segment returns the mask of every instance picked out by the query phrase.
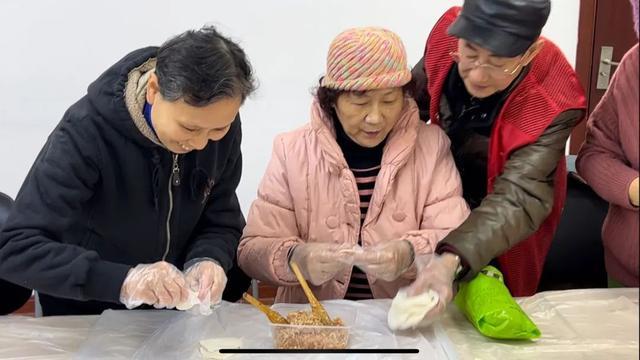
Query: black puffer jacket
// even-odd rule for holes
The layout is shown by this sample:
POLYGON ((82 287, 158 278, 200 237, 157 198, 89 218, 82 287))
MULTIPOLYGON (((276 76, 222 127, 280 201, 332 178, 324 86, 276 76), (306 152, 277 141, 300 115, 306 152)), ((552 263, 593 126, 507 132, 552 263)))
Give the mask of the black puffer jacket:
MULTIPOLYGON (((165 260, 182 269, 185 263, 198 258, 213 258, 228 272, 235 264, 235 255, 241 233, 245 224, 235 192, 241 176, 241 126, 239 116, 233 123, 227 135, 219 141, 209 143, 205 149, 178 156, 155 144, 141 133, 134 123, 125 103, 124 92, 130 71, 156 56, 157 48, 151 47, 132 52, 106 71, 89 87, 87 95, 70 107, 40 152, 18 195, 10 216, 0 235, 0 277, 40 292, 45 314, 76 313, 93 313, 118 306, 120 290, 127 273, 132 266, 165 260)), ((233 300, 248 287, 248 278, 234 269, 229 275, 227 298, 233 300)))

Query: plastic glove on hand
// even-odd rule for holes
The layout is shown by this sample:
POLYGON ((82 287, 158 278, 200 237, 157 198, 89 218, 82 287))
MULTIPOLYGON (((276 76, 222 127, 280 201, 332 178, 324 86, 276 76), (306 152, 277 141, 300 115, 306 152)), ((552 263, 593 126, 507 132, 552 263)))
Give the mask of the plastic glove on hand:
POLYGON ((416 257, 416 265, 418 272, 416 280, 407 288, 407 296, 412 297, 417 296, 432 291, 437 294, 438 300, 437 304, 424 317, 419 326, 425 326, 430 324, 442 315, 451 301, 453 296, 453 284, 457 267, 459 262, 457 256, 447 253, 441 255, 435 254, 423 255, 416 257))
POLYGON ((409 241, 403 240, 398 240, 385 243, 370 248, 366 248, 360 253, 356 253, 354 257, 354 264, 372 277, 381 279, 385 281, 392 281, 396 279, 410 267, 414 261, 414 251, 413 246, 409 241))
POLYGON ((188 299, 188 292, 184 275, 176 267, 169 263, 161 261, 151 264, 140 264, 135 267, 130 269, 121 288, 120 301, 129 309, 145 304, 153 305, 156 308, 172 308, 188 299))
POLYGON ((332 279, 340 272, 349 267, 353 266, 353 257, 360 247, 356 245, 346 244, 339 245, 331 243, 306 243, 295 246, 292 251, 289 261, 297 264, 305 279, 317 286, 322 284, 332 279))
MULTIPOLYGON (((207 315, 211 314, 211 307, 216 305, 221 302, 223 292, 227 282, 227 278, 223 269, 217 262, 210 260, 205 260, 195 263, 185 271, 185 275, 189 290, 193 293, 197 293, 197 303, 199 306, 195 308, 194 312, 203 315, 207 315)), ((188 303, 180 308, 192 308, 194 301, 190 304, 188 303)))

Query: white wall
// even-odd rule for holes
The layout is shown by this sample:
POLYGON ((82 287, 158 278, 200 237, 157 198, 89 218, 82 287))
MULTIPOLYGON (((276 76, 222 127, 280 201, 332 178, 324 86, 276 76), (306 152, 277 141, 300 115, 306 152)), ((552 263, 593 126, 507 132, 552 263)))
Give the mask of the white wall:
MULTIPOLYGON (((91 1, 1 0, 0 5, 0 166, 0 190, 14 197, 38 152, 68 106, 84 94, 87 86, 103 71, 130 50, 149 45, 159 45, 167 38, 190 28, 198 28, 207 23, 215 24, 244 47, 253 65, 260 84, 258 92, 248 100, 241 111, 244 128, 243 150, 245 161, 243 178, 238 191, 243 210, 247 212, 270 156, 272 140, 277 133, 297 127, 306 122, 311 99, 310 92, 323 72, 325 58, 329 43, 335 35, 347 27, 374 25, 386 27, 398 33, 404 41, 411 65, 421 57, 427 34, 440 15, 450 6, 462 4, 462 0, 317 0, 171 1, 167 0, 143 1, 112 0, 99 2, 91 1)), ((550 19, 543 34, 553 39, 574 64, 577 38, 579 0, 554 0, 550 19)))

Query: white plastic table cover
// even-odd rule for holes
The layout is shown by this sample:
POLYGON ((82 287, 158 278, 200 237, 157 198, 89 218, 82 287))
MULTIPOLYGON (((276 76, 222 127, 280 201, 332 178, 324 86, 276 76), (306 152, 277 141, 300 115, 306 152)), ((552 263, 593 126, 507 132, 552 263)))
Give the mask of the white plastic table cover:
MULTIPOLYGON (((446 338, 438 332, 438 326, 419 333, 404 333, 395 340, 399 347, 429 344, 440 355, 463 359, 639 359, 639 339, 638 288, 630 289, 600 289, 545 292, 517 300, 542 331, 542 338, 534 342, 516 342, 491 340, 480 335, 453 305, 439 323, 456 353, 448 353, 446 338)), ((100 316, 78 316, 35 318, 15 316, 0 317, 0 359, 80 359, 89 356, 93 358, 143 358, 147 355, 158 354, 157 341, 178 341, 168 338, 179 331, 182 338, 217 335, 213 321, 196 320, 195 324, 184 315, 168 311, 109 311, 100 316)), ((245 335, 268 324, 262 314, 245 304, 229 304, 228 310, 242 309, 252 314, 250 320, 226 325, 223 333, 242 330, 245 335)), ((356 304, 363 320, 368 318, 373 322, 360 330, 367 332, 378 328, 381 317, 390 304, 390 300, 374 300, 356 304)), ((376 338, 381 347, 388 347, 392 340, 381 331, 376 338)), ((230 318, 227 310, 213 315, 224 321, 230 318)), ((268 332, 254 341, 269 344, 268 332)), ((336 355, 324 357, 331 359, 345 358, 336 355)), ((170 358, 170 353, 165 353, 159 358, 170 358)), ((191 354, 182 353, 180 358, 188 358, 191 354)), ((353 341, 360 341, 356 330, 353 341)), ((179 343, 183 349, 186 343, 179 343)))
POLYGON ((601 289, 556 291, 539 293, 531 297, 518 299, 520 305, 536 324, 543 334, 536 342, 514 341, 496 341, 484 337, 473 328, 459 311, 449 311, 443 318, 441 324, 448 335, 461 359, 589 359, 639 359, 639 317, 638 306, 639 292, 637 287, 629 289, 601 289))
MULTIPOLYGON (((200 359, 199 341, 205 339, 227 337, 241 338, 243 348, 263 349, 273 347, 269 322, 264 314, 249 304, 223 302, 211 316, 192 315, 187 312, 166 311, 162 313, 170 313, 169 318, 160 325, 155 332, 141 343, 133 354, 121 344, 115 347, 123 333, 135 332, 132 328, 125 331, 120 330, 123 324, 138 324, 149 327, 149 320, 155 317, 153 312, 138 312, 135 319, 129 319, 128 312, 122 311, 106 311, 95 325, 87 341, 75 355, 75 359, 104 359, 117 357, 139 359, 200 359)), ((341 300, 323 301, 324 306, 331 317, 339 316, 351 327, 349 347, 361 349, 402 348, 419 349, 419 354, 407 355, 339 354, 335 355, 319 354, 278 354, 277 359, 368 359, 430 359, 437 360, 456 359, 452 347, 443 331, 437 326, 423 330, 395 334, 388 328, 386 318, 390 304, 390 300, 371 300, 358 302, 341 300)), ((230 359, 273 359, 275 354, 236 354, 230 359)), ((289 304, 285 312, 310 309, 309 304, 289 304)))

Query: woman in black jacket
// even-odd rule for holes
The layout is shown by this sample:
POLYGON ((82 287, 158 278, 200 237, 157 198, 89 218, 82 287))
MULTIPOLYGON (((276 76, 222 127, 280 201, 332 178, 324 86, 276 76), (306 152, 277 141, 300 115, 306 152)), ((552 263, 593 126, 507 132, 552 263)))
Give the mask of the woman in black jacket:
POLYGON ((235 269, 235 252, 245 223, 235 194, 242 168, 239 108, 254 87, 251 67, 242 49, 209 26, 196 31, 188 31, 169 40, 160 47, 150 47, 133 51, 106 71, 89 86, 87 94, 69 108, 36 159, 18 195, 6 225, 0 234, 0 277, 39 292, 44 315, 101 313, 105 308, 132 307, 145 304, 160 308, 186 307, 199 302, 204 313, 220 299, 229 274, 236 295, 247 289, 249 279, 235 269))
MULTIPOLYGON (((2 294, 2 301, 0 301, 0 315, 9 314, 19 309, 27 302, 31 295, 32 291, 1 279, 0 280, 0 294, 2 294)), ((0 193, 0 230, 3 227, 13 203, 13 200, 7 195, 1 192, 0 193)))

